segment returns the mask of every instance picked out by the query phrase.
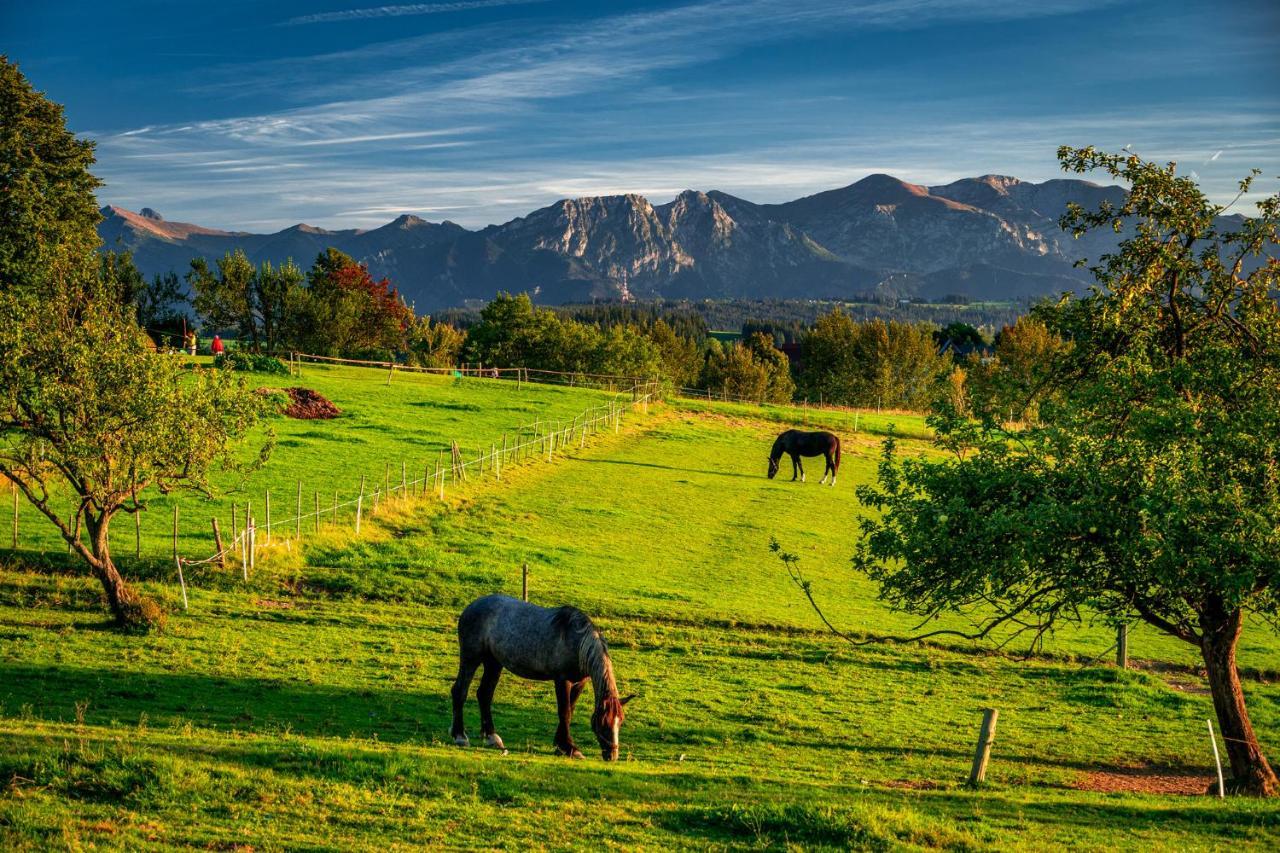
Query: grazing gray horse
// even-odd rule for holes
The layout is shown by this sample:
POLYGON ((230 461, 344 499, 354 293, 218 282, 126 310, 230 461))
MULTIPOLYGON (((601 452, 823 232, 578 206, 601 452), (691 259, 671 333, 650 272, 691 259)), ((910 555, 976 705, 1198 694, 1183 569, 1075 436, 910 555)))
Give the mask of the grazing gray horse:
POLYGON ((588 678, 592 681, 595 703, 591 724, 605 760, 616 760, 619 748, 618 733, 624 717, 624 707, 633 697, 619 698, 606 643, 587 615, 573 607, 545 608, 503 595, 487 595, 469 604, 458 619, 459 671, 452 689, 453 710, 452 737, 459 746, 469 746, 462 715, 468 689, 477 668, 485 667, 476 696, 481 710, 481 729, 488 746, 500 749, 504 746, 493 725, 492 698, 503 668, 523 678, 554 681, 560 723, 554 741, 558 753, 574 758, 583 758, 570 735, 570 723, 577 700, 588 678))

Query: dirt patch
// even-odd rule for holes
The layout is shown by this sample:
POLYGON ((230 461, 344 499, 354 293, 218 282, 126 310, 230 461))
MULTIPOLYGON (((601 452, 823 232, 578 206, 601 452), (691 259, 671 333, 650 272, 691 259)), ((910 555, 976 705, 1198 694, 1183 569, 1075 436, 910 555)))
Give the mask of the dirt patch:
POLYGON ((908 790, 935 790, 941 787, 938 783, 932 780, 914 779, 899 779, 895 780, 882 780, 878 784, 890 788, 908 790))
POLYGON ((284 388, 290 399, 290 404, 285 408, 284 413, 287 417, 298 419, 329 419, 339 416, 342 412, 333 403, 311 389, 296 387, 284 388))
POLYGON ((1135 767, 1112 767, 1083 773, 1077 781, 1075 787, 1081 790, 1111 793, 1119 792, 1126 793, 1180 795, 1204 795, 1211 784, 1216 784, 1216 779, 1209 773, 1190 772, 1187 768, 1148 765, 1135 767))
POLYGON ((259 599, 254 602, 259 607, 279 609, 294 609, 296 605, 292 602, 267 599, 259 599))

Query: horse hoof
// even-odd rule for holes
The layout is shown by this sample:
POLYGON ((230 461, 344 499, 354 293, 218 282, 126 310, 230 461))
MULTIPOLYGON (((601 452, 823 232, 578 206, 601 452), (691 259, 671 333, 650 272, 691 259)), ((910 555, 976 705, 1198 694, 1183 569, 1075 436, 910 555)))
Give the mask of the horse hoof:
POLYGON ((556 749, 557 754, 573 759, 583 759, 584 757, 583 753, 575 747, 566 748, 561 746, 557 746, 556 749))
POLYGON ((505 747, 503 742, 499 735, 493 733, 486 736, 486 742, 487 746, 497 749, 505 751, 505 747))
POLYGON ((460 747, 469 747, 469 738, 465 734, 454 736, 454 744, 460 747))

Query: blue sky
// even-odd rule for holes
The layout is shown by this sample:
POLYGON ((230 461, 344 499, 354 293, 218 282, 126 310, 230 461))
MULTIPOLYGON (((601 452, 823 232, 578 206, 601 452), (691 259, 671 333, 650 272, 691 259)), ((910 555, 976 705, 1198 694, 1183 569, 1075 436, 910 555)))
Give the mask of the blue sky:
POLYGON ((97 140, 102 203, 156 208, 168 218, 258 232, 302 222, 329 227, 368 227, 408 212, 472 227, 501 222, 566 196, 638 191, 659 204, 685 188, 718 189, 761 202, 783 201, 884 171, 921 184, 995 172, 1038 181, 1059 175, 1053 153, 1059 144, 1123 146, 1196 172, 1213 197, 1230 199, 1237 178, 1254 166, 1264 169, 1262 189, 1280 187, 1280 5, 1271 1, 1172 3, 1055 0, 980 3, 973 0, 823 0, 575 3, 564 0, 488 0, 384 5, 358 0, 313 3, 234 0, 195 4, 155 0, 0 2, 0 43, 38 88, 66 106, 70 127, 97 140))

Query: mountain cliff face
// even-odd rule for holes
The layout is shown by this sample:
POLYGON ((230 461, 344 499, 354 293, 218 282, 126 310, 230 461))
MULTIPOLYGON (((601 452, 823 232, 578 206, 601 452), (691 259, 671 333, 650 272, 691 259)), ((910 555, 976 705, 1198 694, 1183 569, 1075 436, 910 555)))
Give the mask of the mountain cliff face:
POLYGON ((1123 201, 1125 190, 1077 180, 1053 180, 1038 184, 992 175, 931 187, 910 184, 888 175, 872 175, 852 185, 781 204, 761 205, 723 193, 688 190, 658 207, 636 194, 563 200, 506 223, 471 232, 452 222, 432 223, 407 214, 377 229, 329 231, 301 224, 270 235, 223 231, 167 221, 149 207, 138 213, 108 206, 99 230, 107 249, 129 249, 143 273, 184 272, 194 256, 212 259, 239 247, 255 262, 292 260, 304 267, 331 245, 367 264, 376 276, 388 276, 420 311, 491 297, 499 290, 528 291, 545 303, 625 298, 845 298, 877 291, 899 296, 939 297, 957 293, 981 300, 1044 295, 1083 287, 1087 279, 1071 264, 1081 257, 1093 260, 1115 245, 1115 234, 1093 234, 1076 241, 1057 227, 1057 219, 1072 200, 1093 209, 1104 200, 1123 201))

